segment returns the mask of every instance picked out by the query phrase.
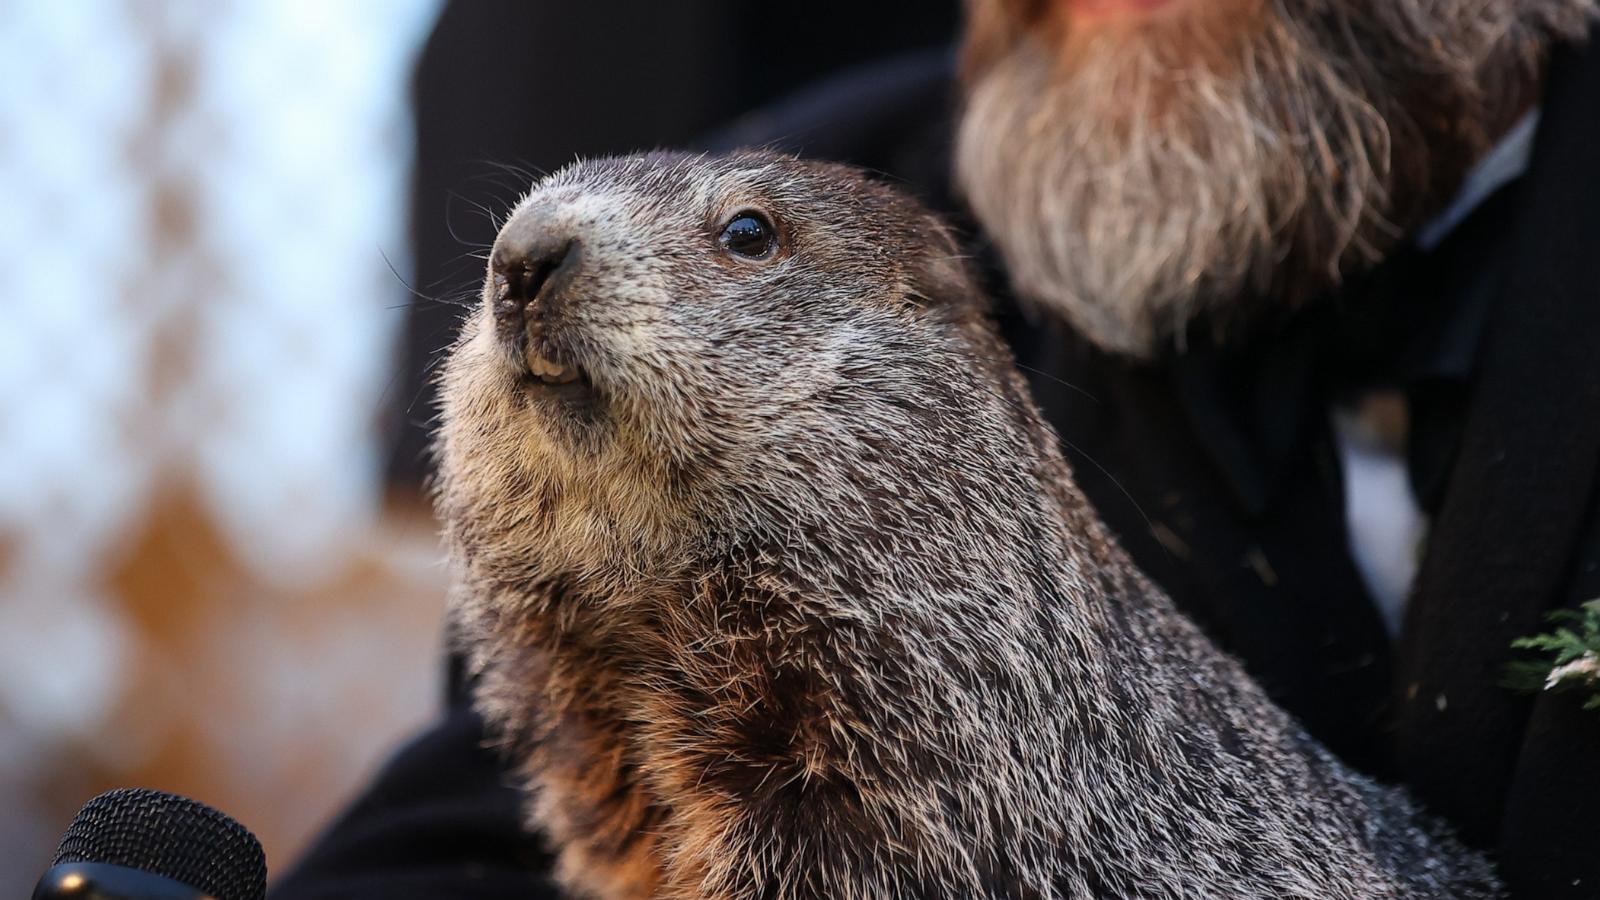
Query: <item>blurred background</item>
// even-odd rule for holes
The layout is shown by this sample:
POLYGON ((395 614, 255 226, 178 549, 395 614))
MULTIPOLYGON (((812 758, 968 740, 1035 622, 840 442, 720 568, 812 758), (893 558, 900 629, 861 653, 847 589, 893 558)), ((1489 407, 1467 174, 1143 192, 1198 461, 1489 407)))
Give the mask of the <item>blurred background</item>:
POLYGON ((895 9, 840 0, 758 5, 709 0, 600 4, 495 0, 0 0, 0 659, 0 896, 26 896, 80 803, 108 786, 141 785, 182 792, 225 809, 259 834, 279 871, 406 733, 422 725, 440 702, 445 575, 425 494, 427 427, 433 413, 426 375, 472 292, 495 224, 535 175, 578 156, 680 144, 838 69, 952 42, 958 0, 895 9))

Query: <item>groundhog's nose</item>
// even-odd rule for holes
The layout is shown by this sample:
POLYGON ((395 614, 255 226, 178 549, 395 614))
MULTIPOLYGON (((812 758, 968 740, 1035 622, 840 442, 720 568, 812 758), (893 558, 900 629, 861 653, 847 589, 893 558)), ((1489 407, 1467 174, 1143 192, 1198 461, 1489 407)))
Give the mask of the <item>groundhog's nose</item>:
POLYGON ((490 262, 495 314, 498 327, 507 335, 518 333, 546 316, 557 302, 566 283, 570 281, 582 259, 581 244, 569 230, 557 226, 538 210, 528 210, 513 218, 501 232, 491 252, 490 262))

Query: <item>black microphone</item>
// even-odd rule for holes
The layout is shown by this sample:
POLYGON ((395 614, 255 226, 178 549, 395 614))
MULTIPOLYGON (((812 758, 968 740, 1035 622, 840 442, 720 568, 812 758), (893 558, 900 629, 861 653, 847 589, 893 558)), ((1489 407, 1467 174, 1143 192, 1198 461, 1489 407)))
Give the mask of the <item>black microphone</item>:
POLYGON ((52 864, 33 892, 33 900, 264 900, 267 867, 261 845, 247 829, 220 811, 178 795, 148 789, 118 789, 101 794, 84 805, 65 832, 52 864))

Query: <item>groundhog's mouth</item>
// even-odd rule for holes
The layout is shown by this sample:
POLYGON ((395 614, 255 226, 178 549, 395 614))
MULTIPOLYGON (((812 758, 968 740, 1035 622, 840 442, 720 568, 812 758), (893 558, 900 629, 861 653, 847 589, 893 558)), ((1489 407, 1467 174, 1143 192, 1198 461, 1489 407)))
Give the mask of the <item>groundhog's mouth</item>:
POLYGON ((531 395, 557 401, 570 408, 591 406, 595 400, 592 382, 585 371, 578 365, 554 359, 540 352, 535 346, 535 342, 530 341, 524 352, 525 374, 522 380, 526 388, 531 395))
POLYGON ((530 376, 544 384, 551 385, 569 384, 580 378, 582 374, 579 367, 554 360, 543 355, 530 344, 524 355, 525 360, 530 376))

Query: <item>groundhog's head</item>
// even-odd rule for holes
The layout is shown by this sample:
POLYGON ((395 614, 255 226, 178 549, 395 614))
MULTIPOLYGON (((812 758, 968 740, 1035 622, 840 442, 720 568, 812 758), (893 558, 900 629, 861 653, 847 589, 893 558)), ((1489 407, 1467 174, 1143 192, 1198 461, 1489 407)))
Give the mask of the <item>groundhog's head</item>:
POLYGON ((995 457, 1016 457, 1030 415, 983 315, 978 290, 947 229, 915 202, 853 169, 751 152, 723 158, 663 154, 577 163, 539 182, 511 214, 491 250, 482 302, 470 316, 444 372, 440 507, 457 547, 482 574, 506 582, 552 574, 613 579, 664 571, 664 564, 727 540, 773 546, 868 539, 891 553, 895 533, 914 516, 983 517, 981 495, 993 490, 995 457))

